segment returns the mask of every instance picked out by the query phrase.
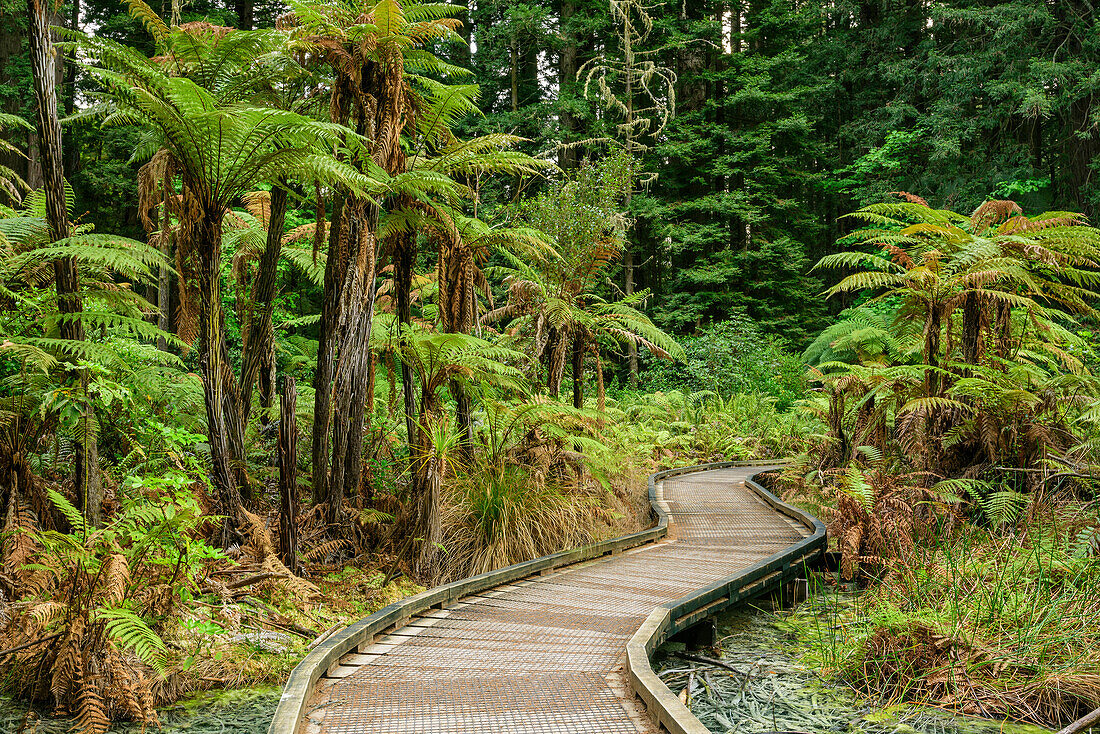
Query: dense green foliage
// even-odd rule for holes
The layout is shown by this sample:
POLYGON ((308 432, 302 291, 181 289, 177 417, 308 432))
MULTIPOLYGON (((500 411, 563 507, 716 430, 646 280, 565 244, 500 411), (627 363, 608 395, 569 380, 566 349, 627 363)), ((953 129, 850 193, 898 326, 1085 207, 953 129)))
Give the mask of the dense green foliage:
POLYGON ((795 401, 804 397, 807 386, 804 363, 789 351, 784 341, 765 335, 757 324, 743 316, 736 315, 732 318, 701 329, 697 334, 680 339, 685 354, 682 360, 675 363, 647 359, 642 388, 656 391, 708 391, 724 398, 739 394, 767 396, 775 400, 780 409, 787 410, 795 401))
MULTIPOLYGON (((238 661, 237 680, 274 679, 309 639, 406 591, 635 528, 647 520, 638 478, 655 467, 709 460, 801 456, 786 480, 829 519, 846 581, 886 581, 860 636, 828 663, 869 690, 948 703, 966 687, 937 685, 934 671, 899 668, 898 646, 947 639, 948 654, 998 625, 1035 629, 1023 598, 1064 591, 1049 607, 1072 618, 1086 640, 1097 519, 1089 508, 1100 455, 1095 319, 1100 260, 1097 109, 1100 12, 1085 0, 797 3, 784 0, 478 2, 470 8, 389 0, 203 0, 195 3, 89 0, 56 8, 58 48, 21 4, 5 0, 0 15, 0 279, 0 644, 9 688, 76 716, 81 732, 99 734, 113 717, 155 723, 154 705, 220 679, 209 674, 240 641, 241 617, 302 638, 275 662, 238 661), (990 568, 965 565, 909 594, 972 538, 998 549, 990 568), (1002 598, 1019 614, 950 630, 927 610, 953 598, 951 623, 1002 598), (59 63, 57 99, 27 61, 59 63), (993 574, 1003 579, 962 602, 951 594, 993 574), (59 140, 46 112, 67 118, 59 140)), ((1025 689, 1077 674, 1057 634, 1021 651, 1012 675, 1025 689)), ((1100 701, 1087 685, 1028 717, 1052 724, 1100 701)), ((973 658, 990 687, 1009 668, 973 658)), ((1040 706, 1024 692, 1001 705, 1040 706)))
MULTIPOLYGON (((658 140, 644 134, 641 170, 657 175, 631 201, 637 225, 629 236, 636 283, 652 292, 650 307, 657 324, 685 333, 740 309, 767 330, 803 347, 824 324, 828 306, 815 297, 822 283, 806 267, 828 252, 847 226, 840 215, 898 189, 919 192, 935 205, 970 211, 988 197, 1016 199, 1029 210, 1062 209, 1096 215, 1099 198, 1091 166, 1098 145, 1093 106, 1097 12, 1088 2, 1020 0, 991 3, 955 0, 930 6, 870 0, 820 4, 757 0, 715 3, 697 0, 650 10, 654 26, 643 44, 655 66, 675 72, 675 117, 658 140)), ((585 65, 621 54, 609 5, 598 0, 546 4, 479 3, 458 32, 464 42, 439 47, 444 59, 472 69, 482 115, 460 120, 459 130, 515 133, 528 138, 527 152, 549 153, 568 166, 599 151, 610 131, 597 90, 576 77, 585 65), (586 140, 594 144, 561 151, 558 142, 586 140)), ((135 137, 127 128, 107 129, 72 127, 68 174, 78 194, 77 211, 103 230, 133 236, 141 230, 132 207, 135 166, 127 162, 135 137)), ((21 13, 6 13, 0 47, 0 80, 6 80, 4 110, 26 115, 30 109, 28 69, 21 61, 21 13)), ((116 4, 97 0, 81 4, 76 25, 96 24, 98 34, 151 50, 149 35, 116 4)), ((186 3, 181 18, 231 25, 243 14, 251 26, 272 25, 276 13, 266 4, 240 0, 224 4, 186 3)), ((502 181, 487 185, 485 205, 514 196, 514 186, 502 181)), ((84 75, 70 73, 61 91, 70 109, 75 90, 89 87, 84 75)))

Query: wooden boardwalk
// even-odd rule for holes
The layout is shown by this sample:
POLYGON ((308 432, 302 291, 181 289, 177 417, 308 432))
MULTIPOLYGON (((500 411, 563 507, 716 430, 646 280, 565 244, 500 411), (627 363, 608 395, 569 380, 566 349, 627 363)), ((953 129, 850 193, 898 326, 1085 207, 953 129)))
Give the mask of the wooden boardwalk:
POLYGON ((740 466, 669 477, 656 485, 656 503, 669 514, 668 536, 662 541, 570 566, 462 598, 440 609, 425 611, 391 633, 344 656, 319 681, 305 707, 298 734, 566 734, 656 733, 655 727, 631 689, 624 670, 626 643, 654 608, 744 569, 797 543, 812 533, 806 526, 779 512, 744 485, 746 479, 761 468, 740 466))

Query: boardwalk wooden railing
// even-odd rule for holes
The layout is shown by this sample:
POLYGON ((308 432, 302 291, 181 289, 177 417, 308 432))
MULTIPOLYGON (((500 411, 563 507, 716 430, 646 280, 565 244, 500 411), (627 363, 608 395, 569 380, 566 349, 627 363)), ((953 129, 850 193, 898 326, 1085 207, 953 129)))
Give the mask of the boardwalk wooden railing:
MULTIPOLYGON (((440 586, 388 606, 324 640, 296 667, 289 678, 269 728, 269 734, 297 734, 304 717, 308 699, 323 675, 339 667, 341 657, 369 645, 381 636, 405 626, 416 615, 443 608, 459 600, 502 585, 660 540, 668 535, 669 518, 668 505, 657 491, 663 480, 683 474, 734 467, 776 467, 776 462, 723 462, 662 471, 649 477, 649 498, 658 523, 653 527, 636 533, 539 558, 440 586)), ((627 671, 631 685, 646 705, 650 716, 671 732, 701 734, 706 730, 649 668, 649 654, 668 637, 721 610, 775 589, 799 574, 805 564, 813 563, 825 550, 825 531, 823 525, 811 516, 785 504, 750 478, 746 485, 776 511, 804 525, 810 536, 736 573, 671 602, 656 607, 627 645, 627 671)))

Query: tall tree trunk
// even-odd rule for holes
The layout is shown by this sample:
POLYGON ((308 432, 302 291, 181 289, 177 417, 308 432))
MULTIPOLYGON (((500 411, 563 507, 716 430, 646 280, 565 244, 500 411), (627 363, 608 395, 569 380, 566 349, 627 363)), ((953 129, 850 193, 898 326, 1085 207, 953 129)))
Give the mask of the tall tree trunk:
POLYGON ((281 507, 279 537, 280 558, 292 573, 298 573, 297 544, 297 434, 296 411, 297 392, 295 378, 287 374, 280 399, 280 416, 278 442, 279 452, 279 480, 281 507))
POLYGON ((574 334, 572 348, 572 389, 573 405, 575 409, 582 409, 584 404, 583 387, 583 377, 584 353, 586 346, 585 340, 583 334, 574 334))
MULTIPOLYGON (((25 63, 26 50, 24 40, 27 34, 14 17, 8 21, 0 24, 0 88, 15 89, 17 82, 13 67, 18 67, 25 63)), ((25 133, 21 131, 9 130, 2 136, 15 147, 11 150, 0 150, 0 164, 22 175, 26 173, 27 160, 17 151, 22 147, 22 137, 25 133)), ((18 95, 9 95, 0 100, 0 111, 10 114, 16 114, 20 112, 21 101, 18 95)), ((0 191, 0 198, 5 201, 9 201, 10 197, 0 191)))
POLYGON ((224 312, 222 308, 221 273, 222 211, 206 213, 196 225, 195 232, 199 264, 200 312, 200 358, 207 418, 213 483, 227 519, 223 535, 223 543, 228 543, 231 530, 239 518, 243 507, 235 466, 236 456, 231 446, 234 425, 238 423, 238 416, 234 414, 238 404, 228 362, 225 335, 224 312))
POLYGON ((234 5, 237 17, 237 28, 246 31, 254 29, 254 0, 236 0, 234 5))
MULTIPOLYGON (((398 321, 401 331, 406 331, 411 323, 411 295, 412 269, 415 258, 415 237, 401 234, 394 255, 395 264, 394 273, 398 321)), ((412 448, 416 432, 415 379, 406 360, 401 360, 401 373, 406 426, 409 443, 412 448)))
MULTIPOLYGON (((578 121, 570 108, 570 104, 575 95, 576 78, 579 70, 578 45, 572 23, 576 10, 576 0, 562 0, 560 7, 560 19, 559 34, 564 42, 560 52, 559 71, 559 98, 565 101, 559 113, 565 143, 573 142, 577 135, 579 127, 578 121)), ((579 150, 574 147, 563 147, 559 153, 559 166, 566 171, 575 168, 579 165, 579 150)))
MULTIPOLYGON (((28 36, 35 98, 39 151, 45 196, 47 219, 53 241, 59 241, 71 237, 63 174, 62 134, 58 116, 56 84, 57 72, 54 60, 57 55, 52 43, 45 0, 28 0, 28 36)), ((84 428, 82 439, 77 445, 74 479, 86 521, 95 527, 102 523, 102 487, 98 464, 97 438, 94 430, 88 430, 95 423, 86 406, 80 418, 84 428)), ((72 257, 55 260, 54 272, 59 311, 63 314, 79 314, 84 308, 80 297, 76 262, 72 257)), ((71 316, 60 321, 60 334, 63 339, 83 341, 85 337, 82 319, 71 316)), ((87 375, 81 375, 82 393, 87 393, 87 375)))
MULTIPOLYGON (((622 41, 624 50, 625 80, 626 134, 626 149, 628 154, 633 156, 638 148, 635 141, 633 87, 635 73, 632 22, 628 6, 623 14, 624 22, 622 41)), ((635 283, 634 256, 631 243, 627 237, 624 255, 624 292, 628 299, 633 293, 635 283)), ((629 381, 631 386, 636 386, 638 378, 638 356, 636 343, 632 341, 628 344, 629 364, 629 381)), ((632 204, 633 170, 626 191, 625 209, 628 215, 632 204)))
MULTIPOLYGON (((628 297, 634 293, 634 257, 633 253, 630 249, 630 244, 628 241, 624 257, 625 282, 624 293, 628 297)), ((639 366, 637 345, 634 341, 630 341, 628 345, 629 369, 629 382, 632 387, 637 385, 639 366)), ((629 206, 629 195, 628 197, 628 208, 629 206)))
POLYGON ((329 241, 324 280, 321 321, 319 327, 319 340, 316 371, 314 377, 315 402, 314 407, 314 426, 312 440, 312 474, 313 502, 317 504, 324 501, 327 494, 330 439, 330 426, 332 394, 332 384, 344 267, 344 258, 339 245, 342 234, 344 198, 338 195, 334 207, 329 233, 329 241))
POLYGON ((241 376, 239 390, 241 402, 240 411, 243 423, 247 425, 251 407, 251 398, 255 381, 262 370, 265 361, 269 361, 272 348, 273 328, 272 322, 277 276, 278 262, 281 255, 284 224, 288 201, 288 195, 284 181, 272 188, 265 248, 259 263, 253 301, 253 313, 243 347, 241 376))
POLYGON ((510 94, 511 110, 513 113, 518 111, 519 101, 519 87, 518 83, 519 69, 519 55, 516 41, 513 40, 509 47, 510 51, 510 94))
POLYGON ((333 398, 333 431, 332 464, 326 501, 329 523, 337 523, 341 514, 343 499, 358 490, 362 474, 362 436, 371 360, 369 345, 376 290, 374 286, 377 256, 377 242, 374 235, 377 225, 378 210, 365 202, 359 201, 346 207, 344 225, 356 256, 354 266, 347 268, 342 296, 341 335, 333 398))

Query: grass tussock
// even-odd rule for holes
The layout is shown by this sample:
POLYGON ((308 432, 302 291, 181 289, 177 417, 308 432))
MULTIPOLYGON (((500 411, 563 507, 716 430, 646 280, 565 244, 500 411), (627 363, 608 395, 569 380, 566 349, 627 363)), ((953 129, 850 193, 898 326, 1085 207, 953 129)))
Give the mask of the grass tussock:
POLYGON ((514 466, 458 477, 449 489, 443 517, 446 578, 453 579, 490 571, 525 560, 590 543, 600 535, 602 527, 614 527, 627 515, 614 507, 622 503, 612 493, 582 485, 577 487, 542 481, 528 472, 514 466))

